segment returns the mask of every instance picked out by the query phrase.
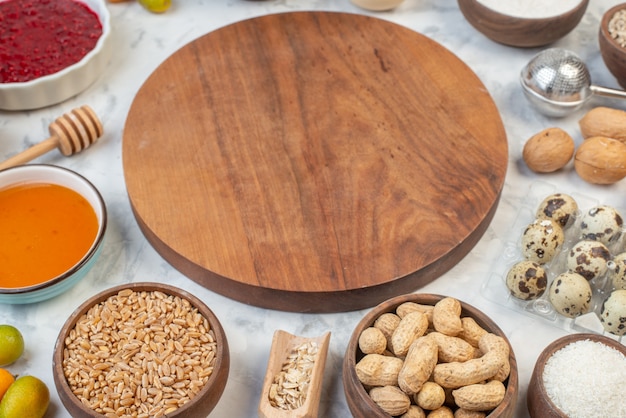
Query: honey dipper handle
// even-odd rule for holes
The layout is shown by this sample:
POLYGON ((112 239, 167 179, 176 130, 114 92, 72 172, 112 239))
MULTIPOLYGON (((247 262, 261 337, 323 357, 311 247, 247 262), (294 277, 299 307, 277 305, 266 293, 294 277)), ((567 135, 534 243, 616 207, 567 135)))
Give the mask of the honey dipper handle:
POLYGON ((28 162, 56 148, 58 143, 58 137, 53 136, 10 158, 1 163, 0 164, 0 170, 8 168, 28 162))

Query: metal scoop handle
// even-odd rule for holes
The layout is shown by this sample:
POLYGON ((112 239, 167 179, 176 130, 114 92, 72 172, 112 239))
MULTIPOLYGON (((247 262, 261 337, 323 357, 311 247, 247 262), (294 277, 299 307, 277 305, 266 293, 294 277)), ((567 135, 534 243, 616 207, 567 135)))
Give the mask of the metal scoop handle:
POLYGON ((604 87, 591 85, 589 88, 591 92, 595 95, 611 98, 626 99, 626 91, 620 90, 604 87))

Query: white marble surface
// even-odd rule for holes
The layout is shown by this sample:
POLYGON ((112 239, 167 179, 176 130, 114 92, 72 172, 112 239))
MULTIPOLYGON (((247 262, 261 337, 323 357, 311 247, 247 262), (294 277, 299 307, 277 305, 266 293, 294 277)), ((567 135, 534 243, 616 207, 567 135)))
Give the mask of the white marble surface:
MULTIPOLYGON (((568 331, 518 313, 490 301, 481 294, 481 286, 496 260, 495 253, 509 234, 520 203, 533 183, 544 180, 564 192, 577 191, 617 206, 625 206, 626 182, 606 187, 592 186, 581 181, 570 166, 556 174, 539 176, 529 171, 521 160, 522 145, 528 137, 544 128, 558 126, 568 130, 580 143, 577 122, 584 110, 559 120, 543 117, 525 101, 518 83, 518 72, 539 49, 519 49, 496 44, 479 33, 464 20, 455 0, 407 0, 393 12, 372 13, 359 9, 347 0, 173 0, 174 6, 165 15, 152 15, 135 2, 109 4, 113 22, 114 55, 105 73, 93 86, 77 97, 53 107, 27 112, 0 112, 0 158, 6 158, 46 137, 48 124, 58 116, 74 107, 88 103, 101 117, 106 133, 96 146, 69 159, 54 151, 36 160, 70 168, 86 176, 99 188, 108 205, 110 225, 101 258, 85 279, 68 293, 39 304, 20 306, 0 306, 0 323, 13 323, 23 331, 27 345, 26 354, 10 369, 16 373, 38 375, 52 388, 52 403, 46 417, 69 417, 54 389, 51 365, 53 344, 65 320, 80 303, 98 291, 120 283, 149 280, 170 283, 193 292, 206 302, 220 318, 228 336, 231 352, 230 377, 224 393, 212 417, 255 417, 273 331, 279 328, 298 335, 319 335, 328 330, 332 333, 319 417, 349 417, 341 382, 341 363, 346 345, 353 328, 366 311, 335 314, 297 314, 261 309, 230 300, 200 286, 175 270, 156 253, 140 232, 131 212, 125 189, 121 159, 121 145, 124 122, 135 93, 149 74, 166 58, 180 47, 205 33, 240 20, 270 13, 306 10, 327 10, 369 14, 393 21, 429 36, 455 53, 475 71, 492 95, 500 111, 509 139, 509 167, 500 205, 491 225, 478 245, 453 269, 421 290, 458 297, 491 315, 506 333, 514 348, 520 372, 520 390, 516 417, 527 417, 525 397, 534 362, 545 346, 568 331)), ((602 62, 597 43, 597 30, 601 14, 618 1, 593 0, 579 27, 554 45, 575 50, 588 63, 595 84, 618 87, 602 62)), ((624 107, 620 102, 602 102, 615 107, 624 107)))

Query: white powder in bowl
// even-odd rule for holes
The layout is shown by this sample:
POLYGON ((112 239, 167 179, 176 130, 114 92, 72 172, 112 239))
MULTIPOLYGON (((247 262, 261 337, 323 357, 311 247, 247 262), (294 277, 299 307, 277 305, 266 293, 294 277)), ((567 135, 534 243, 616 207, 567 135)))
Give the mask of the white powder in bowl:
POLYGON ((605 344, 589 340, 581 340, 567 345, 553 354, 546 362, 543 374, 543 382, 549 397, 556 406, 570 418, 593 418, 626 417, 626 396, 624 396, 624 386, 626 382, 626 357, 619 351, 605 344))
POLYGON ((499 13, 511 16, 525 18, 542 18, 556 16, 567 12, 571 10, 581 3, 581 0, 476 0, 481 4, 499 13))

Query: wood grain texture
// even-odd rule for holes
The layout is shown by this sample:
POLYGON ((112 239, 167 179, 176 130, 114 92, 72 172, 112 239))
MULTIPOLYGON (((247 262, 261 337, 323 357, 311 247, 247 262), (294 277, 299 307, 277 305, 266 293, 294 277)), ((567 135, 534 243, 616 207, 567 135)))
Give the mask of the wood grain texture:
POLYGON ((471 25, 484 35, 496 42, 510 46, 528 48, 548 45, 560 39, 569 33, 579 24, 587 9, 589 0, 581 0, 580 4, 571 10, 560 15, 541 18, 525 18, 503 14, 495 11, 485 6, 478 0, 458 0, 459 7, 464 16, 471 25))
POLYGON ((329 12, 294 12, 254 18, 224 27, 186 45, 161 64, 140 89, 129 111, 123 138, 123 166, 131 205, 140 227, 153 247, 178 270, 210 289, 242 302, 274 309, 305 312, 336 312, 363 308, 431 282, 462 259, 482 236, 496 210, 506 171, 508 155, 506 136, 499 114, 485 86, 461 60, 431 39, 395 24, 366 16, 329 12))
MULTIPOLYGON (((388 414, 381 409, 370 397, 357 375, 356 370, 356 365, 364 356, 359 347, 358 340, 360 335, 363 330, 373 325, 377 318, 385 313, 395 313, 398 306, 406 302, 412 302, 420 304, 433 306, 447 296, 434 294, 417 293, 397 296, 381 303, 365 314, 354 330, 348 343, 342 366, 342 378, 347 404, 354 418, 389 418, 388 414)), ((487 418, 513 418, 518 398, 519 386, 519 378, 516 358, 511 346, 509 357, 510 369, 509 377, 505 381, 506 390, 504 399, 497 407, 488 413, 487 418)), ((462 308, 461 317, 471 317, 484 329, 503 338, 510 344, 505 334, 493 320, 477 308, 460 300, 462 308)))

